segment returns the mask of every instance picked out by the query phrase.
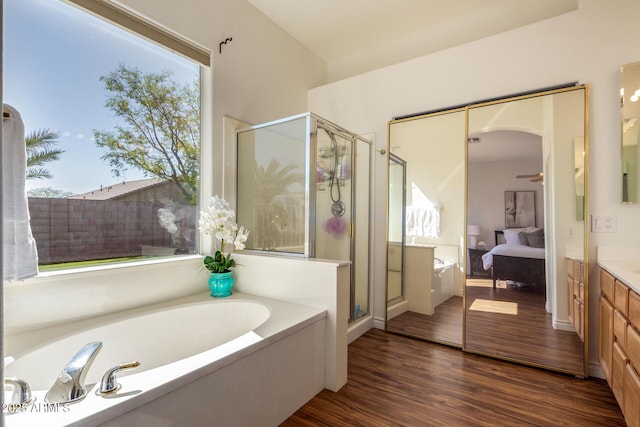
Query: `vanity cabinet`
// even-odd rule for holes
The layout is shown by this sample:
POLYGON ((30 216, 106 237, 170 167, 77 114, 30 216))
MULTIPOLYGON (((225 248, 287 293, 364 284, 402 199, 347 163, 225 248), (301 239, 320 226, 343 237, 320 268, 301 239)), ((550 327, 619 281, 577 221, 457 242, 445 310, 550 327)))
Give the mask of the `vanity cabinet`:
POLYGON ((584 261, 571 258, 567 258, 567 295, 569 319, 581 340, 584 341, 584 332, 585 328, 584 321, 585 291, 584 278, 584 261))
POLYGON ((605 269, 601 269, 600 276, 601 292, 599 300, 599 335, 598 356, 603 371, 629 426, 640 426, 640 296, 625 283, 617 279, 605 269))

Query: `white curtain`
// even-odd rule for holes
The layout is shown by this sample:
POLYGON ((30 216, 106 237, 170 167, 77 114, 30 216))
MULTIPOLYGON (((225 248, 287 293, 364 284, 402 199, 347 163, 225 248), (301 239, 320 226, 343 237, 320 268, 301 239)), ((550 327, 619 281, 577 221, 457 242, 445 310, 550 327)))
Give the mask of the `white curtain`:
POLYGON ((36 243, 32 235, 26 189, 26 166, 27 160, 24 127, 21 117, 17 110, 7 104, 3 104, 2 135, 2 184, 3 220, 3 277, 5 281, 16 280, 22 280, 34 276, 38 273, 38 260, 36 243), (5 117, 5 112, 9 113, 9 117, 5 117))

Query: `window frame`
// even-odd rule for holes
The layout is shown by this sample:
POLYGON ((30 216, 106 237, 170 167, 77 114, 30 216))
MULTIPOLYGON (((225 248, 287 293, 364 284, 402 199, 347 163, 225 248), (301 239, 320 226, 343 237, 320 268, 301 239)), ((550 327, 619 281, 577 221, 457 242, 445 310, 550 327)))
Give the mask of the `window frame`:
MULTIPOLYGON (((213 182, 214 172, 212 162, 204 162, 203 159, 213 157, 213 137, 211 117, 213 111, 212 92, 213 75, 211 50, 196 43, 136 12, 108 0, 61 0, 62 2, 92 15, 99 19, 153 43, 162 48, 189 59, 199 66, 200 98, 200 146, 198 195, 199 199, 197 207, 213 193, 213 182)), ((101 286, 101 282, 109 271, 132 271, 149 270, 150 265, 162 271, 158 266, 165 263, 173 269, 180 269, 182 265, 192 265, 194 259, 202 259, 202 248, 213 247, 213 238, 200 233, 196 230, 196 254, 175 255, 123 262, 117 262, 43 272, 39 272, 37 276, 17 282, 3 283, 6 289, 14 286, 37 285, 44 281, 50 286, 64 287, 65 278, 74 277, 80 275, 101 286)))

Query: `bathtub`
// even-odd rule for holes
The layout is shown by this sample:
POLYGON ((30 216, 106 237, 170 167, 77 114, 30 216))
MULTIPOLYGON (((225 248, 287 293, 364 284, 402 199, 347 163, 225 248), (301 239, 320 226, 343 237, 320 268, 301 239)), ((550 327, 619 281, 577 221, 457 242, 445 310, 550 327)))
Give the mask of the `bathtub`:
POLYGON ((453 270, 454 264, 451 262, 446 260, 441 262, 434 260, 434 269, 432 283, 432 303, 434 308, 445 302, 454 295, 453 270))
MULTIPOLYGON (((136 425, 277 425, 325 387, 326 310, 238 293, 224 299, 212 299, 206 292, 173 301, 41 330, 5 337, 5 355, 11 360, 5 368, 5 376, 23 378, 33 389, 34 402, 4 416, 7 426, 136 425), (86 398, 76 403, 60 405, 45 404, 44 396, 63 367, 83 345, 99 340, 104 344, 88 371, 85 382, 88 392, 86 398), (135 360, 141 363, 137 369, 119 372, 120 391, 106 398, 95 393, 102 375, 108 368, 135 360)), ((10 397, 5 390, 5 402, 10 397)))

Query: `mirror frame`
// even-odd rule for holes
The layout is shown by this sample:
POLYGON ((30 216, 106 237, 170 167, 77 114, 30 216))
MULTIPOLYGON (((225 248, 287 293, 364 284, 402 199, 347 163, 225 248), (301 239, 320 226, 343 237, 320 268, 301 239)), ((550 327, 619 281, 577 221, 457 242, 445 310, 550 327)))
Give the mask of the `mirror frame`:
POLYGON ((622 65, 619 72, 620 80, 620 151, 619 192, 620 204, 636 204, 640 203, 640 176, 640 153, 637 146, 640 145, 640 101, 639 97, 640 85, 640 62, 636 62, 622 65), (635 146, 635 157, 632 171, 629 173, 627 164, 631 153, 625 153, 625 147, 635 146), (625 134, 631 127, 635 127, 636 135, 637 133, 635 144, 625 144, 629 139, 625 138, 625 134), (629 184, 626 181, 629 176, 633 182, 632 187, 634 192, 631 198, 628 192, 629 184), (625 120, 635 119, 631 126, 627 127, 625 120), (632 84, 631 88, 628 84, 632 84))
MULTIPOLYGON (((505 360, 559 372, 571 374, 581 377, 587 377, 589 373, 589 240, 590 233, 589 192, 589 127, 590 123, 589 112, 589 104, 590 94, 589 85, 583 84, 571 83, 550 88, 531 91, 525 93, 501 97, 433 111, 395 118, 388 123, 388 130, 391 123, 411 117, 428 116, 435 113, 453 110, 463 107, 465 111, 465 136, 469 138, 469 110, 483 106, 527 99, 560 93, 580 90, 584 90, 584 209, 583 222, 584 300, 584 330, 582 371, 573 371, 546 365, 542 363, 533 363, 516 359, 473 351, 466 346, 466 282, 464 286, 462 320, 462 351, 472 353, 485 355, 493 358, 505 360)), ((465 184, 464 222, 465 226, 463 246, 467 248, 467 230, 468 164, 468 149, 465 148, 465 184)), ((385 277, 385 330, 387 330, 388 282, 388 273, 385 277)), ((388 270, 389 231, 387 223, 386 265, 388 270)), ((467 252, 465 249, 462 264, 465 270, 465 283, 466 281, 467 252)), ((391 146, 390 133, 388 133, 387 148, 387 153, 390 153, 391 146)), ((389 192, 387 179, 387 214, 389 210, 389 192)), ((424 337, 416 337, 427 341, 438 342, 424 337)), ((389 176, 389 161, 387 161, 387 176, 389 176)), ((397 333, 393 331, 388 332, 397 333)))

